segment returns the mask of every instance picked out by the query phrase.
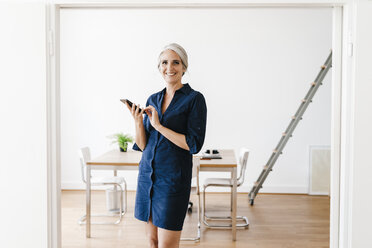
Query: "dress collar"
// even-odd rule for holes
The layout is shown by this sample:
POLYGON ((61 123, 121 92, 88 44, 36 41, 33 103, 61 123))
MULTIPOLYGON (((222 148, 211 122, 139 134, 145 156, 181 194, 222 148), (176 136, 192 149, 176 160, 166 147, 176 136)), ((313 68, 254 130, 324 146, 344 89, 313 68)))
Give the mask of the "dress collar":
MULTIPOLYGON (((190 93, 192 89, 191 88, 188 83, 182 85, 184 86, 179 89, 175 91, 177 92, 180 92, 186 94, 186 95, 190 93)), ((165 94, 166 90, 166 88, 165 88, 161 91, 163 95, 165 94)))
POLYGON ((191 89, 191 88, 188 83, 182 85, 184 86, 176 91, 178 91, 183 93, 187 95, 188 94, 190 93, 191 89))

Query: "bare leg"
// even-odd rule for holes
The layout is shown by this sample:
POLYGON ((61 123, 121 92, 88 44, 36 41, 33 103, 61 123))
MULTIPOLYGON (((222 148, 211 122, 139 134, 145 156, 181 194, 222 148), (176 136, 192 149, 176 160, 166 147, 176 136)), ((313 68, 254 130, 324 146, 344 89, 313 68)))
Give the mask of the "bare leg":
POLYGON ((178 248, 179 246, 181 231, 173 231, 160 228, 158 228, 158 234, 159 244, 159 248, 178 248))
POLYGON ((149 247, 152 248, 158 248, 158 227, 154 226, 152 222, 151 217, 149 221, 149 222, 145 224, 146 234, 147 237, 149 242, 149 247))

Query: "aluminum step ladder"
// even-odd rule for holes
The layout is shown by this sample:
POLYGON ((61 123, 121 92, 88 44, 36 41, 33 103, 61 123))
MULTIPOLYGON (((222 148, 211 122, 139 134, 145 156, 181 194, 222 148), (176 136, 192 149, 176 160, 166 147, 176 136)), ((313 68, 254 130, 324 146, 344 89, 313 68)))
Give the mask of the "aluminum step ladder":
POLYGON ((260 175, 251 190, 249 194, 250 201, 250 205, 254 205, 254 200, 258 192, 261 188, 269 173, 271 172, 274 165, 278 158, 281 154, 287 142, 292 135, 297 125, 301 119, 309 104, 311 103, 314 96, 326 75, 328 71, 332 65, 332 50, 325 62, 321 67, 321 69, 316 78, 314 82, 311 83, 311 86, 305 97, 301 102, 300 106, 295 114, 292 118, 289 125, 286 130, 283 134, 278 144, 274 150, 268 161, 264 167, 260 175))

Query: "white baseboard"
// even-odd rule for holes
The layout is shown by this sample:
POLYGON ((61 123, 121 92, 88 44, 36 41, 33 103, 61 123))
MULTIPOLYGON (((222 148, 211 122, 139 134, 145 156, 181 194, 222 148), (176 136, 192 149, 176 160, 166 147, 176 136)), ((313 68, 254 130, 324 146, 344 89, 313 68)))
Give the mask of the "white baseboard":
MULTIPOLYGON (((262 188, 259 192, 262 193, 278 193, 299 194, 308 194, 308 187, 306 186, 279 185, 267 185, 262 188)), ((81 182, 62 182, 61 185, 61 189, 64 190, 85 190, 85 184, 81 182)), ((206 190, 209 192, 229 192, 229 190, 230 189, 226 188, 211 187, 206 190)), ((252 187, 248 185, 244 185, 238 188, 238 192, 245 193, 249 193, 252 187)), ((128 184, 128 190, 136 190, 136 184, 128 184)), ((102 189, 100 190, 107 188, 107 186, 105 187, 99 187, 96 186, 91 188, 95 190, 98 189, 102 189)))
MULTIPOLYGON (((293 194, 308 194, 308 186, 285 185, 284 185, 264 185, 264 187, 258 192, 261 193, 274 193, 293 194)), ((238 192, 250 192, 250 189, 251 191, 253 185, 249 186, 246 186, 244 185, 240 187, 241 189, 238 188, 238 192)))

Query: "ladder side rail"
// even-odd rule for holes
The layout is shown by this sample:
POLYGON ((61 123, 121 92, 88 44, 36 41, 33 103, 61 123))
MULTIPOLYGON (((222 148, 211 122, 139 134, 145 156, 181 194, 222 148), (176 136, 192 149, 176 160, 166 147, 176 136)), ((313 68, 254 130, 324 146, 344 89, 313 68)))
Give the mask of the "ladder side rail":
POLYGON ((270 160, 266 166, 266 169, 262 170, 261 174, 260 174, 259 178, 255 183, 250 193, 249 194, 251 198, 252 199, 251 195, 252 193, 252 192, 256 195, 261 187, 263 183, 272 169, 273 166, 278 158, 280 154, 278 153, 274 153, 273 152, 271 162, 270 160))
POLYGON ((300 106, 296 112, 294 117, 297 119, 302 117, 303 116, 299 114, 304 112, 303 110, 305 107, 305 110, 320 86, 322 81, 322 80, 328 71, 329 70, 324 71, 323 69, 319 74, 316 81, 314 81, 315 85, 316 86, 311 86, 311 87, 307 93, 300 106))
MULTIPOLYGON (((273 152, 271 156, 270 157, 270 158, 265 165, 265 168, 269 168, 271 169, 273 164, 275 164, 276 161, 280 154, 281 153, 273 152)), ((261 173, 256 182, 259 182, 262 178, 266 172, 265 173, 265 169, 261 172, 261 173)))
POLYGON ((318 89, 322 83, 323 80, 327 74, 331 65, 331 60, 330 60, 325 63, 325 67, 326 68, 322 69, 317 78, 314 82, 316 84, 311 88, 314 88, 314 91, 309 91, 307 96, 305 96, 305 100, 312 99, 318 89))
POLYGON ((265 170, 262 170, 260 174, 259 179, 254 183, 260 182, 264 176, 265 172, 266 174, 265 170))
MULTIPOLYGON (((282 136, 278 144, 275 149, 276 152, 273 153, 268 162, 266 165, 266 169, 263 170, 255 184, 254 188, 252 190, 254 194, 254 196, 256 196, 259 190, 266 179, 268 175, 272 170, 272 168, 279 157, 281 153, 296 127, 299 122, 302 118, 303 113, 305 112, 310 102, 308 99, 304 104, 301 104, 296 114, 296 118, 291 121, 285 132, 287 134, 284 136, 282 136)), ((314 94, 310 94, 313 96, 316 92, 312 86, 309 91, 310 92, 314 94)), ((250 192, 250 196, 252 200, 252 195, 250 192)), ((318 86, 316 89, 319 87, 320 84, 317 84, 318 86)))
POLYGON ((277 148, 278 152, 281 152, 288 140, 292 135, 292 134, 300 120, 301 120, 303 115, 310 103, 321 84, 321 83, 326 75, 330 67, 329 65, 331 62, 330 56, 327 60, 330 59, 326 64, 326 68, 322 70, 320 74, 318 76, 318 81, 315 86, 314 86, 309 90, 306 98, 306 102, 302 103, 295 116, 296 119, 293 123, 292 120, 286 131, 286 136, 282 143, 279 143, 277 148))
POLYGON ((257 194, 262 187, 262 185, 266 179, 270 171, 270 169, 265 169, 267 170, 263 170, 262 174, 263 174, 261 179, 260 181, 256 181, 255 184, 255 185, 252 189, 250 193, 249 192, 250 199, 254 199, 257 194))
MULTIPOLYGON (((320 70, 315 80, 314 81, 315 85, 310 88, 304 99, 309 99, 310 96, 312 100, 312 98, 322 83, 322 82, 328 71, 331 66, 332 62, 332 51, 330 54, 323 65, 325 65, 325 68, 320 70)), ((296 117, 300 110, 302 105, 301 104, 298 110, 295 115, 296 117)))
MULTIPOLYGON (((319 72, 315 80, 313 82, 316 84, 311 88, 316 88, 316 90, 318 89, 321 84, 321 83, 328 71, 331 65, 332 61, 332 54, 331 52, 324 64, 325 68, 322 68, 319 72)), ((311 91, 310 92, 309 90, 308 95, 305 96, 305 98, 306 100, 308 96, 311 91)))
MULTIPOLYGON (((273 152, 269 160, 266 164, 266 166, 267 166, 272 163, 273 160, 275 156, 275 152, 274 154, 273 152)), ((257 180, 258 181, 260 181, 265 172, 263 169, 260 175, 257 180)))
POLYGON ((258 178, 249 194, 250 199, 253 200, 262 186, 268 175, 272 170, 272 168, 285 146, 295 129, 297 125, 302 118, 303 115, 315 94, 322 83, 323 80, 332 64, 332 51, 327 58, 316 78, 310 89, 308 91, 303 101, 298 109, 295 114, 294 119, 292 119, 285 132, 282 136, 275 150, 272 154, 268 162, 258 178))
MULTIPOLYGON (((318 82, 316 85, 311 87, 306 95, 305 99, 307 99, 307 101, 300 104, 300 107, 298 108, 294 117, 291 121, 286 130, 285 131, 285 136, 282 136, 282 137, 277 147, 278 150, 281 142, 282 143, 285 139, 289 139, 298 123, 302 118, 303 114, 306 110, 310 102, 311 102, 312 96, 314 96, 320 85, 318 82), (309 97, 310 95, 310 99, 309 97)), ((320 78, 322 77, 321 73, 319 76, 318 74, 318 78, 320 78)))
MULTIPOLYGON (((288 139, 292 136, 293 131, 297 125, 298 123, 302 118, 303 113, 305 112, 312 98, 315 94, 321 84, 320 83, 316 83, 316 85, 311 87, 305 97, 305 99, 308 99, 308 96, 312 96, 311 97, 310 101, 306 101, 305 103, 301 104, 297 111, 296 110, 295 119, 292 119, 285 132, 286 135, 281 137, 281 138, 275 150, 279 150, 281 146, 281 143, 286 143, 288 139)), ((323 68, 318 74, 316 79, 315 82, 319 81, 319 78, 322 81, 328 70, 324 71, 323 68)), ((330 55, 327 59, 327 62, 330 58, 330 55)), ((326 69, 329 69, 328 65, 326 69)), ((269 163, 271 159, 270 158, 268 163, 269 163)))
MULTIPOLYGON (((269 160, 266 164, 266 169, 263 170, 260 175, 257 181, 256 182, 256 186, 254 186, 254 192, 258 192, 269 173, 272 171, 272 168, 281 153, 296 127, 299 122, 302 118, 302 114, 306 111, 308 105, 309 105, 310 101, 306 101, 305 103, 302 103, 296 112, 295 119, 292 119, 285 132, 285 136, 282 136, 278 144, 275 149, 276 152, 273 152, 269 160)), ((315 95, 316 92, 320 85, 320 84, 317 83, 316 85, 311 87, 308 92, 306 96, 312 95, 311 96, 315 95)), ((320 72, 317 77, 317 80, 322 77, 320 72)), ((304 98, 308 100, 308 97, 304 98)), ((323 69, 321 72, 324 71, 323 69)))
MULTIPOLYGON (((318 88, 315 88, 316 90, 312 91, 310 96, 309 97, 299 110, 299 113, 297 113, 296 118, 296 120, 293 125, 290 126, 290 130, 288 130, 288 134, 291 135, 293 135, 292 134, 300 120, 301 120, 304 113, 311 102, 311 101, 314 96, 318 88)), ((320 83, 324 78, 326 74, 328 71, 326 68, 324 72, 321 76, 320 79, 318 86, 319 88, 320 83)))
MULTIPOLYGON (((322 71, 323 73, 319 74, 319 83, 317 83, 315 90, 310 89, 311 95, 311 99, 307 100, 305 104, 301 104, 300 109, 299 107, 300 112, 298 117, 295 122, 294 121, 292 126, 292 121, 288 128, 291 128, 288 133, 284 138, 284 140, 282 136, 281 140, 278 145, 275 153, 272 153, 276 155, 271 157, 273 157, 273 158, 267 165, 267 169, 264 169, 261 174, 259 178, 259 180, 257 180, 254 192, 255 192, 255 196, 257 194, 259 189, 261 188, 263 183, 266 179, 268 175, 272 170, 272 168, 274 165, 277 159, 281 153, 296 127, 299 122, 302 118, 303 115, 311 101, 310 101, 315 94, 320 85, 328 71, 330 66, 328 66, 331 61, 331 59, 324 70, 323 68, 322 71)), ((329 56, 328 59, 330 58, 329 56)))
POLYGON ((327 66, 324 69, 322 65, 321 69, 318 74, 315 80, 314 81, 314 82, 318 82, 322 73, 326 68, 328 72, 329 67, 331 67, 332 61, 332 51, 327 58, 323 65, 327 66))

